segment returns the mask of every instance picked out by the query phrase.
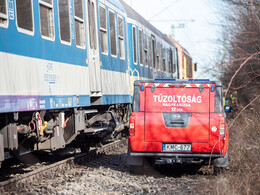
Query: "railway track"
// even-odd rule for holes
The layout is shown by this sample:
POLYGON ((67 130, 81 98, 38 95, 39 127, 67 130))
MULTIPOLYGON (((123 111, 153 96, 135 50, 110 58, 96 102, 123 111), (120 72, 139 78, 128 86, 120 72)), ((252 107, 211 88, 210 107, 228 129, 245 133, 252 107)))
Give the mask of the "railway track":
POLYGON ((0 182, 0 194, 1 194, 17 190, 17 189, 22 188, 33 186, 33 185, 36 182, 40 183, 42 179, 47 178, 51 178, 55 177, 56 174, 60 174, 64 173, 65 170, 73 168, 79 164, 82 164, 88 161, 94 160, 100 156, 105 154, 108 153, 113 150, 117 150, 118 148, 123 146, 127 143, 127 139, 123 138, 122 140, 118 140, 107 144, 102 146, 102 147, 91 150, 89 153, 82 153, 77 155, 73 157, 70 157, 64 160, 45 166, 33 171, 8 180, 3 182, 0 182))

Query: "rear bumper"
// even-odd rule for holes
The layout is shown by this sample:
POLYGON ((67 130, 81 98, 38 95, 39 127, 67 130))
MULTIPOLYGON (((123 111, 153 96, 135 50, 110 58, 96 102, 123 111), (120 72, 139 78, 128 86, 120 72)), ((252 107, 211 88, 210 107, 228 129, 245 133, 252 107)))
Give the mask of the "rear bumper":
POLYGON ((136 152, 135 152, 130 153, 130 156, 135 157, 170 157, 176 157, 193 158, 222 158, 225 156, 221 154, 220 154, 198 153, 150 153, 136 152))

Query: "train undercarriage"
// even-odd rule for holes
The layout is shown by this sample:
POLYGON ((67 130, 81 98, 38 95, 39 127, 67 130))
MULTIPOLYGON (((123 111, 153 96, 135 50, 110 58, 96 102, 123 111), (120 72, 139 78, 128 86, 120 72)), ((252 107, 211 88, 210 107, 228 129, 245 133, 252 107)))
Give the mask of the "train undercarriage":
POLYGON ((29 151, 45 151, 49 152, 64 148, 69 144, 81 148, 81 152, 88 152, 90 145, 102 145, 106 140, 113 139, 126 135, 128 130, 128 122, 131 111, 131 104, 119 104, 121 105, 98 106, 83 108, 78 108, 54 110, 45 110, 37 112, 21 112, 0 114, 0 168, 2 163, 5 159, 5 152, 8 152, 12 155, 19 155, 20 152, 29 151))

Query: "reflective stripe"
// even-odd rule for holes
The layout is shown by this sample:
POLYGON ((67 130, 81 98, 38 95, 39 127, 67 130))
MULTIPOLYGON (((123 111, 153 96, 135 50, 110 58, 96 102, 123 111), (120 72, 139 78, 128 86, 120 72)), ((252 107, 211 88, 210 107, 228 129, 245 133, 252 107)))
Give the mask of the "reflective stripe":
POLYGON ((145 87, 152 87, 150 86, 155 85, 155 87, 176 87, 173 85, 186 85, 186 88, 192 88, 190 87, 195 88, 199 88, 200 85, 203 85, 205 89, 206 88, 210 88, 211 86, 211 84, 194 84, 190 83, 192 84, 178 83, 144 83, 145 87), (169 86, 170 85, 172 86, 169 86))

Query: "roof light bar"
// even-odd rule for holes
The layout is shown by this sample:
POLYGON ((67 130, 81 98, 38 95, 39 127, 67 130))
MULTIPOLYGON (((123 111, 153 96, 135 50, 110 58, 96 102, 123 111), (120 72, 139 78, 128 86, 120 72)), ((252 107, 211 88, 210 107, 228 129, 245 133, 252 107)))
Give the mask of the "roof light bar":
POLYGON ((155 79, 155 81, 176 81, 178 79, 155 79))
POLYGON ((189 81, 210 81, 210 79, 189 79, 189 81))
POLYGON ((210 79, 155 79, 155 81, 210 81, 210 79))

